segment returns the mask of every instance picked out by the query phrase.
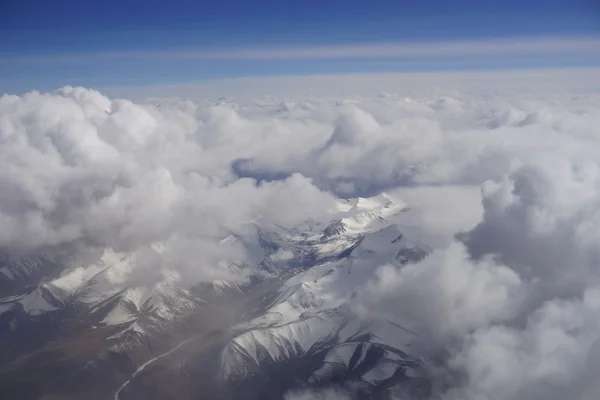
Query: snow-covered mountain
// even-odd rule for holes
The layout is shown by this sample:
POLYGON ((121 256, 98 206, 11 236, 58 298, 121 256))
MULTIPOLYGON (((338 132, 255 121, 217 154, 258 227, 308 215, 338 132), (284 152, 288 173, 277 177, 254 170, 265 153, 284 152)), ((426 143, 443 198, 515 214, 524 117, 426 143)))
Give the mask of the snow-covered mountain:
MULTIPOLYGON (((5 349, 11 348, 1 360, 0 378, 8 383, 22 367, 51 351, 68 354, 68 375, 80 377, 75 386, 54 386, 65 376, 49 377, 43 369, 35 369, 34 379, 41 390, 72 399, 81 389, 82 382, 103 382, 102 388, 94 387, 98 398, 143 398, 144 387, 155 386, 160 393, 165 375, 183 384, 176 390, 167 390, 157 398, 180 398, 182 391, 208 386, 223 398, 238 398, 243 391, 245 398, 263 398, 265 392, 258 388, 276 380, 278 389, 270 392, 277 399, 277 393, 299 386, 343 385, 349 390, 364 394, 403 390, 414 394, 426 391, 426 362, 414 349, 420 335, 402 326, 402 321, 391 321, 359 314, 353 300, 382 264, 399 266, 424 259, 429 250, 414 223, 413 213, 406 203, 382 193, 376 198, 340 199, 329 221, 307 221, 293 228, 285 228, 254 221, 251 225, 257 239, 229 236, 224 242, 238 241, 263 259, 254 267, 241 261, 224 263, 229 279, 195 282, 181 279, 175 272, 144 280, 136 278, 144 268, 142 255, 135 253, 125 254, 106 249, 97 263, 89 265, 70 265, 43 255, 30 256, 17 259, 1 259, 0 278, 0 333, 5 349), (155 371, 166 369, 163 378, 154 379, 155 371), (211 374, 201 366, 209 362, 211 374), (200 385, 193 377, 202 374, 200 385), (22 335, 33 330, 42 333, 22 335), (248 268, 254 269, 248 278, 248 268)), ((155 244, 150 251, 162 252, 167 244, 155 244)), ((24 390, 11 384, 8 390, 17 394, 24 390)))

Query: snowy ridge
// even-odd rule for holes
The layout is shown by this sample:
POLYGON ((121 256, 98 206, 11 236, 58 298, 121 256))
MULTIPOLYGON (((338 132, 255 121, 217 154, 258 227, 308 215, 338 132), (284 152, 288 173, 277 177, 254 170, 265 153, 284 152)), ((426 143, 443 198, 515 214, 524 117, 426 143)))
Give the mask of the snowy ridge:
POLYGON ((60 306, 60 302, 53 297, 52 294, 45 285, 42 285, 33 291, 26 294, 8 297, 0 301, 0 314, 3 312, 14 309, 16 307, 20 307, 28 314, 35 317, 45 313, 57 310, 60 306))
POLYGON ((106 325, 123 325, 123 329, 110 338, 118 338, 124 335, 146 335, 149 330, 158 329, 173 322, 179 317, 183 316, 201 306, 201 301, 192 295, 190 291, 178 286, 176 282, 166 280, 150 287, 135 287, 127 289, 120 294, 116 303, 100 323, 106 325))
MULTIPOLYGON (((306 356, 330 349, 342 359, 362 344, 393 346, 407 351, 413 342, 419 340, 418 335, 393 322, 361 319, 353 310, 352 298, 372 278, 377 268, 386 263, 400 265, 423 258, 427 253, 416 230, 405 233, 398 225, 404 222, 405 204, 384 194, 369 199, 352 199, 341 202, 340 212, 330 224, 320 226, 313 224, 303 232, 298 228, 290 233, 282 232, 264 234, 277 252, 288 251, 296 257, 301 257, 298 247, 314 255, 312 263, 284 282, 277 296, 259 317, 238 326, 240 333, 231 340, 222 352, 222 373, 224 378, 238 379, 257 369, 264 363, 275 363, 306 356)), ((405 358, 385 353, 378 368, 364 376, 365 381, 376 382, 394 374, 405 358)), ((348 356, 343 366, 350 369, 348 356)))
POLYGON ((419 338, 415 334, 387 321, 369 321, 359 320, 347 307, 342 307, 332 310, 326 310, 310 315, 304 315, 296 321, 287 323, 280 323, 267 327, 256 327, 237 336, 227 345, 222 354, 222 376, 227 379, 237 379, 242 378, 265 363, 282 362, 320 352, 340 343, 354 343, 355 346, 361 343, 379 344, 409 350, 410 344, 419 338))
POLYGON ((221 261, 220 267, 228 271, 229 276, 239 277, 239 280, 227 280, 219 279, 200 283, 195 285, 196 291, 202 300, 209 301, 215 297, 224 296, 234 293, 241 293, 249 283, 246 278, 247 274, 248 266, 242 263, 234 262, 225 263, 221 261))
POLYGON ((0 280, 4 279, 7 280, 15 280, 22 279, 34 275, 55 264, 56 260, 48 254, 37 254, 37 255, 19 258, 15 260, 12 260, 7 257, 0 256, 0 280))
POLYGON ((289 360, 304 355, 321 339, 328 338, 336 333, 340 322, 333 319, 317 315, 300 320, 294 323, 277 325, 269 328, 255 329, 242 334, 233 339, 224 350, 222 358, 222 373, 225 378, 235 377, 249 371, 252 367, 257 368, 264 362, 275 362, 289 360))
POLYGON ((357 342, 350 342, 338 345, 329 350, 324 358, 322 366, 314 372, 309 379, 310 383, 326 382, 334 379, 337 375, 348 374, 353 375, 355 379, 373 385, 379 384, 386 380, 391 378, 399 371, 406 373, 421 367, 421 362, 399 351, 394 350, 371 343, 357 342))
MULTIPOLYGON (((57 310, 67 305, 74 305, 82 312, 99 315, 98 325, 122 325, 123 329, 111 338, 118 338, 124 335, 145 335, 149 329, 154 329, 172 321, 198 307, 202 303, 179 283, 176 276, 165 276, 159 282, 142 285, 131 283, 129 278, 136 268, 136 254, 123 254, 105 250, 100 260, 95 264, 84 266, 78 266, 64 270, 59 276, 47 282, 42 283, 29 293, 5 299, 0 304, 0 312, 18 307, 31 316, 37 316, 57 310)), ((161 246, 154 246, 159 250, 161 246)))

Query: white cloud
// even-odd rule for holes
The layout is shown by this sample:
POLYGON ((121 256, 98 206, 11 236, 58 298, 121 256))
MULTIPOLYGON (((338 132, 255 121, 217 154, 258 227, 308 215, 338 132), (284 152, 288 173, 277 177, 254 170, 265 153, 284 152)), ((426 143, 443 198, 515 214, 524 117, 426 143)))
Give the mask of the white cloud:
POLYGON ((3 222, 0 246, 5 252, 19 253, 66 246, 109 247, 119 251, 130 251, 160 241, 170 243, 170 250, 163 257, 191 274, 197 268, 197 278, 211 273, 210 267, 222 258, 244 258, 243 254, 229 246, 215 244, 255 219, 286 226, 324 215, 334 204, 333 197, 317 188, 305 177, 294 173, 283 181, 258 183, 252 179, 238 179, 229 172, 229 164, 236 153, 244 151, 243 132, 249 127, 259 136, 271 123, 242 118, 232 109, 225 107, 205 109, 203 115, 196 114, 195 108, 165 110, 121 100, 110 100, 96 92, 78 88, 64 88, 52 94, 29 93, 21 97, 5 96, 0 99, 0 123, 1 128, 0 218, 3 222))
MULTIPOLYGON (((383 95, 336 98, 258 99, 214 104, 175 100, 130 101, 112 100, 93 90, 64 88, 56 92, 0 97, 0 249, 14 253, 61 249, 138 251, 142 272, 131 274, 135 279, 151 279, 172 270, 191 281, 221 279, 227 274, 223 261, 243 260, 251 267, 257 256, 231 237, 249 234, 251 220, 291 227, 307 219, 324 219, 335 206, 335 195, 371 194, 383 190, 393 190, 422 211, 419 222, 431 237, 435 251, 421 262, 398 269, 383 265, 356 301, 362 309, 396 319, 427 338, 432 348, 462 380, 441 395, 449 399, 590 399, 599 363, 600 226, 600 94, 554 94, 520 95, 516 92, 481 95, 450 92, 428 96, 383 95), (156 241, 165 244, 161 252, 151 250, 156 241)), ((290 254, 275 254, 285 260, 290 254)))
MULTIPOLYGON (((396 320, 425 337, 431 355, 446 358, 449 366, 465 379, 441 396, 445 399, 588 399, 597 387, 592 375, 598 372, 600 359, 596 350, 600 344, 600 281, 598 277, 600 256, 595 239, 600 231, 597 219, 600 206, 597 160, 564 160, 556 153, 552 158, 530 156, 535 160, 519 166, 494 182, 484 182, 481 194, 484 212, 481 221, 460 238, 466 244, 455 242, 438 249, 421 262, 398 269, 386 265, 379 269, 376 280, 366 287, 359 302, 361 309, 379 313, 396 320)), ((540 146, 545 156, 547 150, 540 146)))
POLYGON ((390 312, 409 329, 426 338, 426 342, 436 345, 446 345, 445 341, 455 340, 481 326, 486 326, 492 321, 501 321, 511 317, 519 297, 522 284, 520 277, 511 269, 501 265, 496 265, 491 259, 473 263, 462 245, 454 243, 445 249, 436 251, 421 262, 398 270, 391 266, 384 266, 379 269, 376 283, 365 289, 363 306, 368 310, 378 310, 386 314, 390 312), (394 302, 388 302, 389 297, 393 298, 394 302), (411 306, 402 307, 403 303, 411 306))
POLYGON ((451 390, 447 397, 454 399, 463 398, 517 399, 589 399, 589 389, 595 385, 588 376, 598 372, 598 354, 591 350, 599 345, 598 336, 600 329, 598 318, 600 310, 600 292, 596 289, 591 289, 584 292, 581 299, 565 300, 553 299, 530 315, 524 328, 515 328, 502 325, 491 326, 473 333, 466 342, 463 350, 452 360, 452 364, 465 370, 468 375, 468 383, 465 387, 451 390))
POLYGON ((294 256, 293 252, 289 250, 279 249, 279 250, 272 254, 271 254, 270 258, 274 261, 287 261, 292 260, 294 256))
MULTIPOLYGON (((465 244, 455 242, 437 250, 422 262, 399 269, 388 266, 380 267, 377 279, 366 288, 360 303, 362 308, 382 313, 389 318, 395 318, 426 337, 433 353, 448 358, 449 365, 465 376, 465 381, 442 395, 446 399, 588 399, 597 387, 590 375, 598 372, 600 358, 595 350, 600 344, 599 306, 600 281, 598 277, 600 255, 597 248, 600 177, 597 160, 577 149, 578 159, 567 156, 579 140, 569 135, 560 147, 547 144, 528 147, 524 138, 519 145, 528 148, 527 154, 512 150, 510 155, 519 161, 508 167, 505 175, 483 183, 481 193, 483 212, 482 221, 459 237, 465 244)), ((487 171, 495 175, 495 168, 487 171)))

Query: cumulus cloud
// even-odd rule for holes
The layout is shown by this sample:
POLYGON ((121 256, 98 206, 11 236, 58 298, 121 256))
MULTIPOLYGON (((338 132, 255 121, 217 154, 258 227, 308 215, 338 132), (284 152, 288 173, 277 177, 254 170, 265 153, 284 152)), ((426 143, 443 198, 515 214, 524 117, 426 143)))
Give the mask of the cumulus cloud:
POLYGON ((520 278, 513 270, 496 264, 491 259, 473 263, 462 245, 454 243, 447 248, 436 251, 420 263, 410 265, 399 270, 389 266, 384 266, 379 269, 376 284, 365 290, 367 309, 385 310, 388 306, 392 308, 391 312, 409 329, 427 338, 426 342, 440 343, 445 340, 459 338, 476 328, 494 321, 509 318, 513 313, 522 283, 520 278), (398 304, 412 303, 412 307, 398 307, 398 304), (388 297, 394 297, 394 302, 387 303, 388 297))
POLYGON ((399 320, 426 337, 431 353, 447 359, 448 366, 464 377, 464 381, 439 396, 445 399, 589 399, 598 387, 590 376, 598 372, 598 347, 600 343, 599 308, 598 251, 595 238, 598 232, 597 215, 600 208, 597 162, 587 158, 573 159, 563 158, 557 153, 550 159, 545 149, 540 155, 533 156, 494 181, 486 181, 481 188, 482 220, 470 230, 458 235, 459 240, 435 251, 422 262, 399 269, 389 266, 380 267, 377 279, 364 290, 361 306, 399 320))
POLYGON ((19 255, 66 246, 106 248, 128 252, 159 242, 168 244, 162 258, 184 270, 200 270, 198 278, 210 271, 200 266, 215 264, 219 259, 246 258, 242 251, 220 241, 255 221, 291 227, 309 218, 317 219, 333 207, 334 198, 313 185, 310 179, 295 173, 278 182, 259 182, 250 178, 239 179, 230 172, 229 163, 237 151, 243 151, 244 138, 234 139, 230 135, 242 135, 245 129, 253 126, 260 135, 262 125, 258 122, 244 119, 229 107, 215 107, 197 112, 194 106, 186 108, 179 105, 165 109, 121 100, 111 100, 94 91, 67 87, 53 93, 29 93, 21 97, 5 96, 0 99, 0 188, 0 217, 4 226, 0 235, 0 248, 10 254, 19 255), (187 267, 192 259, 194 266, 187 267))
MULTIPOLYGON (((384 264, 355 300, 359 311, 379 313, 419 333, 428 345, 427 355, 440 360, 457 381, 439 394, 444 399, 590 399, 598 390, 595 378, 600 367, 600 252, 597 245, 600 238, 600 97, 596 95, 550 94, 533 96, 456 94, 423 98, 388 95, 365 97, 293 99, 259 99, 235 102, 198 103, 182 100, 151 100, 137 103, 108 98, 93 90, 67 87, 54 92, 0 97, 0 250, 16 256, 43 251, 82 252, 89 257, 104 248, 135 253, 142 272, 131 274, 137 279, 157 279, 169 272, 194 281, 228 278, 226 264, 244 262, 248 276, 261 256, 237 238, 253 236, 255 223, 292 227, 306 220, 330 219, 336 198, 372 194, 385 190, 395 192, 421 211, 419 222, 431 238, 432 253, 420 262, 399 268, 384 264)), ((271 258, 284 263, 291 255, 280 251, 271 258)), ((320 392, 308 398, 330 398, 320 392)))

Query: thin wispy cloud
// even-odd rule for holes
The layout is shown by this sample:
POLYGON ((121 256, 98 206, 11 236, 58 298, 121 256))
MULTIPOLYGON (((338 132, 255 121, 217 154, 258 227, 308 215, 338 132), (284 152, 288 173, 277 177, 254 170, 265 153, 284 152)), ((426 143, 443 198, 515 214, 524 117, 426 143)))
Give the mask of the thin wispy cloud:
POLYGON ((188 57, 230 59, 325 59, 348 58, 393 58, 459 56, 498 55, 541 54, 576 53, 600 50, 600 38, 537 38, 522 37, 518 38, 480 40, 392 43, 382 44, 364 44, 291 48, 254 49, 198 53, 173 53, 177 56, 188 57))
POLYGON ((587 56, 591 58, 600 53, 600 37, 585 36, 583 37, 521 37, 468 40, 438 41, 423 41, 388 43, 365 43, 341 45, 245 47, 216 49, 186 49, 139 51, 104 51, 22 56, 15 57, 8 55, 0 56, 0 63, 51 62, 77 62, 95 60, 169 59, 174 60, 242 60, 246 61, 275 60, 305 60, 366 59, 399 59, 452 57, 507 56, 587 56))

